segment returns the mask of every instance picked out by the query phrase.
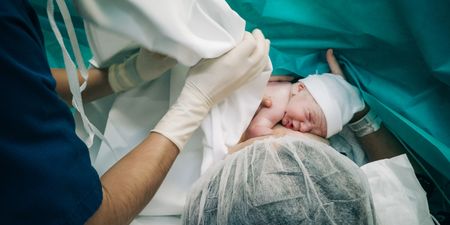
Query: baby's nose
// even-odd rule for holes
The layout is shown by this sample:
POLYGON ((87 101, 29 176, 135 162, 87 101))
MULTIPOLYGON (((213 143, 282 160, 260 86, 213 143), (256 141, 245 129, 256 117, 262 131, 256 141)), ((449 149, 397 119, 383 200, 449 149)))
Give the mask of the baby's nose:
POLYGON ((312 124, 306 121, 302 122, 300 124, 300 132, 305 132, 303 133, 310 132, 312 129, 312 124))
POLYGON ((289 123, 289 119, 287 118, 286 113, 285 113, 281 121, 282 125, 285 126, 289 123))
POLYGON ((287 119, 286 118, 286 122, 281 124, 283 125, 283 126, 287 128, 292 129, 293 127, 293 122, 287 119))
POLYGON ((289 129, 293 129, 294 127, 293 121, 289 119, 286 118, 282 120, 282 125, 287 128, 289 129))

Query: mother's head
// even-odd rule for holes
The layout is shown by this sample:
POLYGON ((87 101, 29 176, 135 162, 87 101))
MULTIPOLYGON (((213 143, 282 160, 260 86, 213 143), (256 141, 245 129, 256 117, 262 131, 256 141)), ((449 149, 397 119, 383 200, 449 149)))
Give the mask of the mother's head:
POLYGON ((369 188, 365 177, 356 165, 325 144, 305 137, 288 135, 281 137, 271 137, 256 141, 233 154, 210 170, 196 182, 188 198, 183 218, 184 224, 209 224, 213 225, 246 224, 374 224, 374 219, 369 188))

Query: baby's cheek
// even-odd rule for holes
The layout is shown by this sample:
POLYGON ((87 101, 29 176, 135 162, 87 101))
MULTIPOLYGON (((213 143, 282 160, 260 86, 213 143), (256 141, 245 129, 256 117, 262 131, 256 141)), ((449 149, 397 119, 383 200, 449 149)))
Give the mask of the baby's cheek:
POLYGON ((318 118, 318 122, 317 120, 316 125, 318 132, 317 136, 318 135, 325 138, 327 135, 327 124, 325 116, 323 112, 319 107, 320 112, 318 118))

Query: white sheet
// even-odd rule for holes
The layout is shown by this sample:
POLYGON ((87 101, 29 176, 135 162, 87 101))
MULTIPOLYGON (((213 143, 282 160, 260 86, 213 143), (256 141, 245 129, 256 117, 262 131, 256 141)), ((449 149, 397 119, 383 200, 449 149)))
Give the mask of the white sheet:
POLYGON ((415 176, 414 171, 406 155, 404 154, 399 156, 388 159, 375 161, 367 164, 361 167, 368 179, 371 191, 378 223, 382 225, 434 225, 429 210, 426 194, 415 176))
POLYGON ((79 13, 87 20, 85 24, 90 46, 94 54, 93 64, 102 67, 124 58, 113 59, 119 55, 124 57, 124 50, 129 50, 139 45, 151 50, 170 56, 178 60, 183 65, 191 66, 195 64, 202 58, 214 58, 226 52, 242 39, 244 30, 245 22, 237 13, 232 10, 224 0, 172 0, 168 1, 152 0, 110 0, 106 1, 96 0, 77 0, 76 3, 79 13))
POLYGON ((339 152, 347 157, 354 162, 359 166, 365 165, 368 161, 365 153, 358 142, 354 134, 348 127, 349 126, 344 126, 342 131, 335 135, 329 138, 330 145, 339 152))

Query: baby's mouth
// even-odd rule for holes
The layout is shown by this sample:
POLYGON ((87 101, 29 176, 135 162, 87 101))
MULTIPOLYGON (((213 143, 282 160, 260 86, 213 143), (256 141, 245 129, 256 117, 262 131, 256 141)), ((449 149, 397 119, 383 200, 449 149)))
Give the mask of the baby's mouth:
POLYGON ((301 122, 297 121, 293 120, 295 121, 291 121, 291 124, 292 128, 290 128, 296 131, 299 131, 300 129, 300 123, 301 122))
POLYGON ((282 119, 282 125, 287 128, 290 129, 297 131, 299 131, 300 127, 300 122, 298 121, 287 119, 282 119))

